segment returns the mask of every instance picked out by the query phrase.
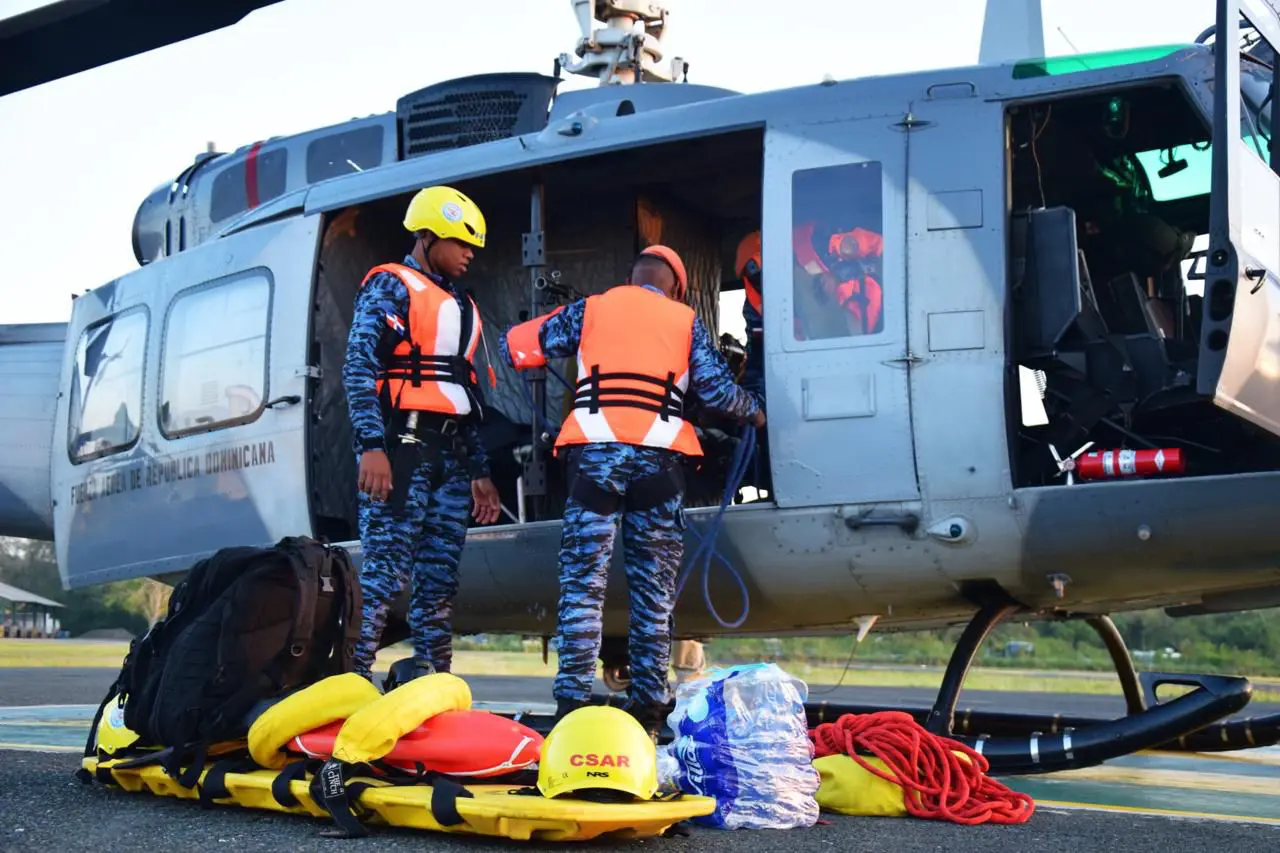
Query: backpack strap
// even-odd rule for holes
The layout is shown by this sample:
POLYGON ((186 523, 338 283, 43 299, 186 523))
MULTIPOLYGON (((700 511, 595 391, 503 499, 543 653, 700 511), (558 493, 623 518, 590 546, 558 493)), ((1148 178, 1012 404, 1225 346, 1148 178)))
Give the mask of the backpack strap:
POLYGON ((336 675, 353 671, 354 665, 355 648, 359 641, 362 627, 362 589, 348 553, 340 546, 331 546, 331 558, 340 570, 337 574, 341 575, 340 581, 343 587, 344 601, 343 630, 341 645, 336 656, 336 675))

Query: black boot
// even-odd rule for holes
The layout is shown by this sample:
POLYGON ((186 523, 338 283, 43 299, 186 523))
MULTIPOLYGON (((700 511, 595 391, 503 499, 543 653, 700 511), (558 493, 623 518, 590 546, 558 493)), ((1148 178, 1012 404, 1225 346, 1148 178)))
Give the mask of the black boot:
POLYGON ((421 676, 435 673, 435 667, 428 661, 422 661, 412 657, 399 660, 392 664, 384 683, 384 693, 388 693, 395 688, 421 676))
POLYGON ((557 699, 557 710, 553 721, 553 725, 558 723, 565 716, 573 711, 586 706, 589 703, 578 700, 568 699, 557 699))
POLYGON ((667 710, 665 706, 638 702, 629 698, 621 707, 637 720, 656 744, 660 734, 666 723, 667 710))

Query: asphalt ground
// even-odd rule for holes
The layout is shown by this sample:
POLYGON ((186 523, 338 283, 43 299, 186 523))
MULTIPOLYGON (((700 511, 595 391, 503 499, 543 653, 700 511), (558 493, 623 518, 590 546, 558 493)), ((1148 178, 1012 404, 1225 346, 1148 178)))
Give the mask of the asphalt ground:
MULTIPOLYGON (((1133 811, 1098 811, 1069 808, 1043 801, 1027 824, 1015 826, 964 826, 912 818, 860 818, 823 814, 820 825, 805 829, 716 831, 693 828, 688 837, 571 845, 576 850, 668 850, 695 853, 748 849, 755 853, 827 853, 831 851, 982 851, 986 853, 1123 849, 1125 853, 1280 849, 1280 819, 1262 822, 1148 815, 1133 811)), ((78 754, 0 750, 0 851, 101 851, 133 849, 268 851, 314 849, 342 842, 321 837, 327 821, 221 806, 206 810, 193 802, 84 785, 74 778, 78 754)), ((0 670, 0 706, 99 703, 115 672, 105 670, 0 670)), ((1010 694, 969 691, 962 695, 961 706, 1089 715, 1123 713, 1120 698, 1061 694, 1010 694)), ((371 851, 420 849, 426 843, 439 852, 564 847, 406 830, 378 829, 369 838, 344 842, 371 851)), ((477 701, 545 703, 550 698, 549 679, 470 676, 468 680, 477 701)), ((906 688, 843 688, 824 695, 819 685, 810 700, 924 706, 932 702, 932 690, 906 688)), ((1170 794, 1195 808, 1199 794, 1194 781, 1170 794)), ((1264 767, 1262 783, 1280 782, 1280 768, 1264 767)), ((1277 709, 1251 704, 1248 715, 1277 709)), ((1211 796, 1202 810, 1213 812, 1211 796)))

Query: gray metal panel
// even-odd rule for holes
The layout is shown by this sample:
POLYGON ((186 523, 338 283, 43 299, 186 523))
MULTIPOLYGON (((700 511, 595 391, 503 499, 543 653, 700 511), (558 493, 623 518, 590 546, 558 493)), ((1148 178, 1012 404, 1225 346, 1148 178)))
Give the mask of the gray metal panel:
POLYGON ((54 419, 66 324, 35 324, 31 326, 0 326, 0 387, 3 391, 4 405, 0 407, 0 535, 46 540, 53 540, 53 527, 50 472, 50 456, 54 435, 54 419))
POLYGON ((924 360, 911 366, 911 408, 921 492, 930 504, 929 519, 937 518, 932 501, 1006 495, 1011 484, 1004 404, 1005 361, 1004 320, 1006 281, 1002 193, 971 191, 1004 186, 1003 110, 1000 104, 970 99, 914 102, 910 110, 921 124, 909 133, 908 230, 913 237, 908 262, 910 281, 910 350, 924 360), (980 199, 982 228, 933 231, 928 226, 939 197, 980 199))
MULTIPOLYGON (((915 499, 917 492, 906 370, 897 360, 907 355, 906 234, 904 230, 906 138, 891 126, 905 114, 905 102, 902 111, 890 116, 808 125, 771 125, 766 136, 763 232, 764 305, 769 434, 775 498, 780 506, 869 503, 915 499), (804 274, 795 266, 792 245, 793 217, 793 172, 867 162, 880 163, 881 211, 862 226, 883 234, 883 332, 859 336, 846 334, 797 342, 792 318, 806 313, 793 297, 809 291, 792 284, 804 274)), ((824 302, 807 316, 844 315, 824 302)), ((817 185, 824 176, 809 178, 817 185)), ((830 215, 848 215, 843 209, 830 215)))

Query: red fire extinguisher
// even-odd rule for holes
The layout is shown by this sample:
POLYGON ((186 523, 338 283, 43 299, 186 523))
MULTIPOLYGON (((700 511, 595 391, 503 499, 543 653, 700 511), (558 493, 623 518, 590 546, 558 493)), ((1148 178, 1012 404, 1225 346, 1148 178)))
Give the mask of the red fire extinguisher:
POLYGON ((1075 473, 1081 480, 1092 480, 1164 474, 1180 474, 1184 472, 1184 462, 1181 449, 1176 448, 1150 450, 1118 450, 1092 451, 1078 458, 1075 464, 1075 473))

